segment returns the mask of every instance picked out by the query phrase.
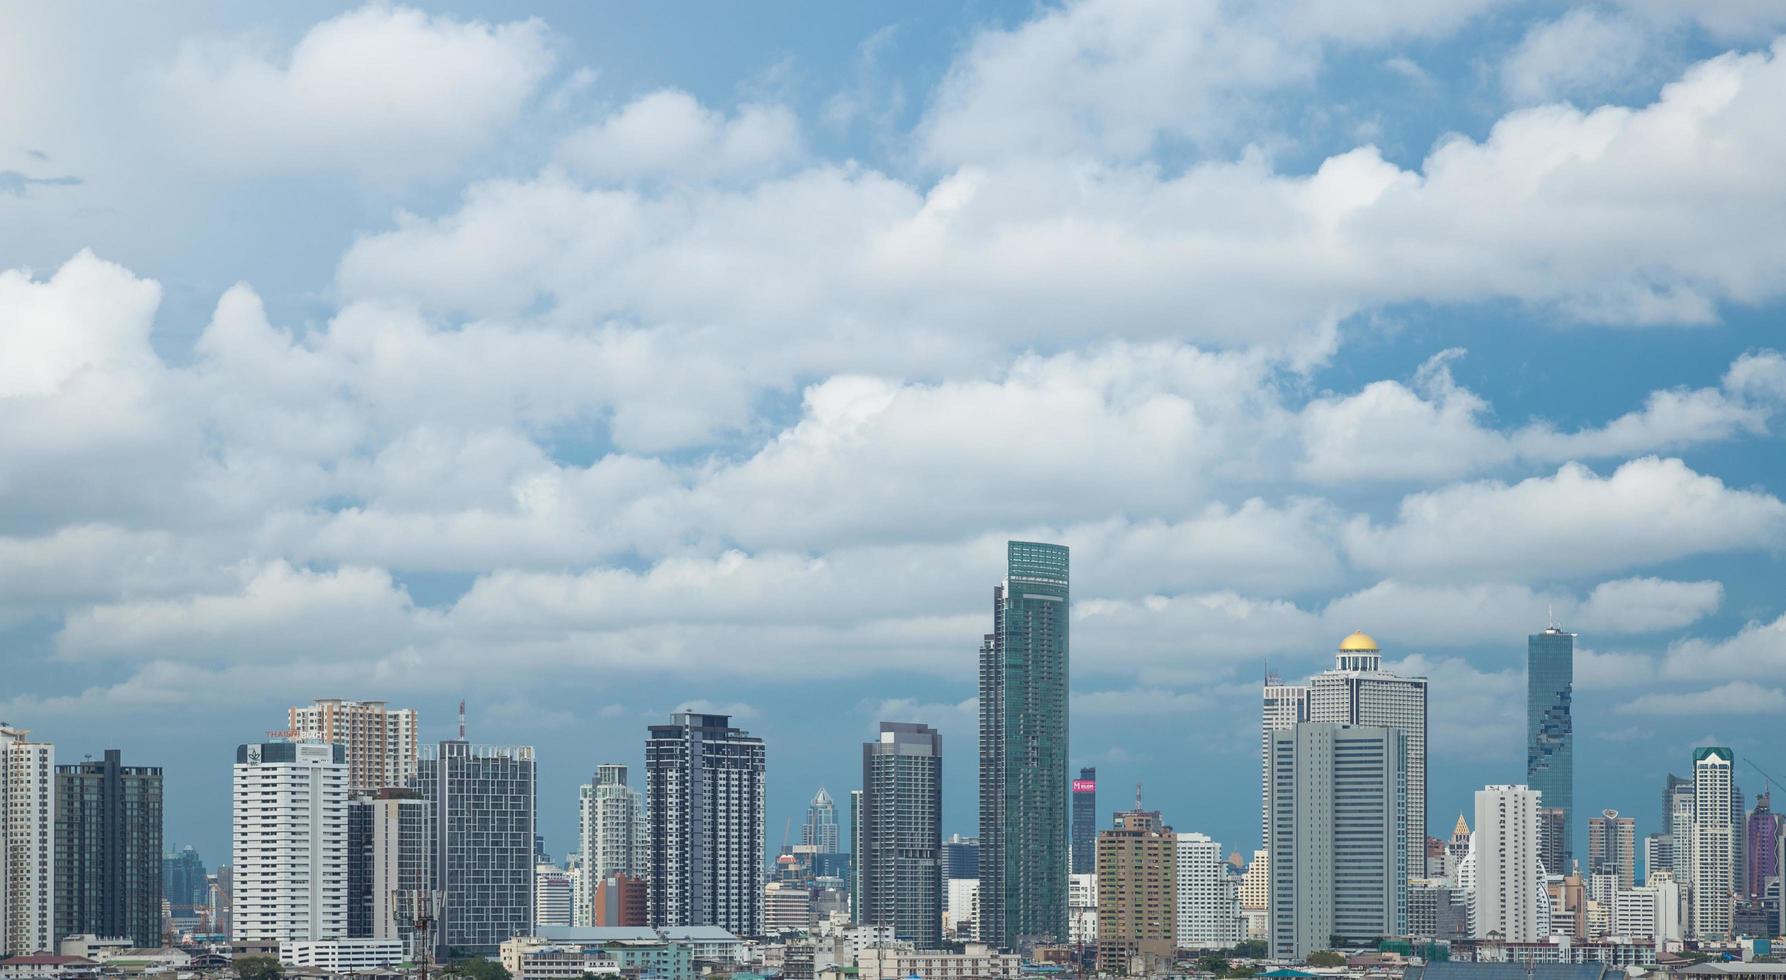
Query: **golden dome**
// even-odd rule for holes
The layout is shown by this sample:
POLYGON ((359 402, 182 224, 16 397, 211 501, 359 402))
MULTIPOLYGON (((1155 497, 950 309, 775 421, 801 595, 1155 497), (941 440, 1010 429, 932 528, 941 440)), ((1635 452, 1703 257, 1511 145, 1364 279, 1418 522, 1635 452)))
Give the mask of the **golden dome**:
POLYGON ((1378 652, 1379 648, 1375 640, 1367 634, 1361 631, 1355 631, 1344 639, 1339 646, 1339 652, 1378 652))

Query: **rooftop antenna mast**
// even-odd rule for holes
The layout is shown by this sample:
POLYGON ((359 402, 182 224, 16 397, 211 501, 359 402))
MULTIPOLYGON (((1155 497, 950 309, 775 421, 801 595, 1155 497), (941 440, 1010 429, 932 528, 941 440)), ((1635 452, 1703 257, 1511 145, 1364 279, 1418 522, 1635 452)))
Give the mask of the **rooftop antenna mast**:
POLYGON ((466 702, 462 698, 458 705, 458 737, 461 741, 465 740, 466 734, 466 702))
POLYGON ((1139 812, 1142 808, 1142 784, 1137 781, 1135 792, 1135 810, 1139 812))

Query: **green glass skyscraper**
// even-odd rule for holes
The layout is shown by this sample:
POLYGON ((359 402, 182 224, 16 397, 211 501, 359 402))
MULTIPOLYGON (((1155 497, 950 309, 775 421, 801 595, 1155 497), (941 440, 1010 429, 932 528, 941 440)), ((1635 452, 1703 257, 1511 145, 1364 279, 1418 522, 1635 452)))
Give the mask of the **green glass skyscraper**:
POLYGON ((1006 582, 994 590, 994 624, 980 648, 980 800, 981 842, 980 905, 982 941, 1009 948, 1064 940, 1067 936, 1069 549, 1059 545, 1014 541, 1008 542, 1006 582))
POLYGON ((1561 846, 1543 846, 1540 850, 1559 864, 1545 869, 1550 874, 1566 874, 1571 866, 1573 817, 1572 716, 1571 712, 1573 649, 1574 636, 1553 624, 1540 633, 1528 637, 1528 740, 1527 785, 1541 794, 1541 808, 1561 810, 1560 831, 1561 846))

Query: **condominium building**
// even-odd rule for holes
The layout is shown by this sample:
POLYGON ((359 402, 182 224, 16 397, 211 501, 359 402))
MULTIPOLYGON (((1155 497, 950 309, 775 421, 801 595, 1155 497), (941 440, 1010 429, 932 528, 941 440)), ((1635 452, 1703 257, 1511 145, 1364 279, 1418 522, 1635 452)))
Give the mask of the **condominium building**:
POLYGON ((161 946, 161 904, 163 896, 163 779, 160 767, 124 766, 118 749, 107 749, 100 759, 55 768, 55 929, 57 937, 79 934, 129 938, 138 948, 161 946))
POLYGON ((317 742, 267 742, 238 745, 232 779, 232 885, 231 938, 240 942, 339 939, 348 936, 348 779, 344 746, 317 742))
POLYGON ((1508 942, 1537 942, 1549 937, 1551 926, 1551 906, 1546 891, 1546 876, 1540 853, 1541 834, 1539 825, 1540 793, 1522 785, 1490 785, 1475 793, 1476 826, 1471 839, 1471 849, 1460 871, 1460 883, 1468 892, 1472 935, 1480 939, 1495 937, 1508 942))
POLYGON ((434 875, 434 803, 415 790, 389 789, 377 792, 365 800, 369 837, 364 857, 369 867, 366 901, 369 938, 400 941, 406 957, 412 959, 425 952, 416 924, 419 919, 438 915, 434 875))
MULTIPOLYGON (((1069 931, 1068 942, 1075 946, 1094 945, 1097 937, 1097 890, 1095 873, 1075 873, 1069 876, 1068 904, 1069 908, 1069 931)), ((951 896, 955 895, 951 883, 951 896)))
POLYGON ((772 881, 764 884, 764 928, 766 936, 780 936, 792 933, 804 933, 812 927, 812 892, 805 886, 789 882, 772 881))
POLYGON ((424 750, 418 764, 417 788, 433 805, 434 871, 441 904, 435 943, 439 952, 463 956, 491 956, 506 939, 529 934, 534 926, 534 879, 536 839, 537 767, 532 746, 480 746, 459 738, 424 750))
POLYGON ((1734 754, 1728 747, 1705 747, 1694 750, 1693 809, 1690 837, 1692 906, 1691 934, 1702 940, 1726 938, 1732 931, 1736 823, 1733 805, 1734 754))
POLYGON ((1424 873, 1426 834, 1426 760, 1428 683, 1425 678, 1400 676, 1383 670, 1377 641, 1363 632, 1353 632, 1342 641, 1336 654, 1334 669, 1318 674, 1311 681, 1309 700, 1309 721, 1398 729, 1406 734, 1406 820, 1403 830, 1406 874, 1424 873))
POLYGON ((1182 949, 1224 949, 1236 945, 1242 938, 1243 921, 1239 909, 1236 880, 1222 854, 1220 843, 1203 834, 1182 832, 1177 835, 1176 866, 1177 892, 1177 914, 1176 943, 1182 949))
POLYGON ((1309 709, 1310 688, 1305 685, 1285 684, 1278 675, 1267 673, 1262 692, 1261 733, 1261 849, 1268 853, 1270 849, 1271 818, 1268 801, 1269 793, 1270 749, 1273 733, 1290 730, 1297 724, 1310 720, 1309 709))
MULTIPOLYGON (((1177 901, 1177 837, 1170 827, 1164 825, 1159 812, 1137 809, 1116 813, 1114 827, 1100 832, 1097 842, 1098 969, 1103 973, 1127 974, 1139 964, 1168 962, 1176 949, 1177 901)), ((1145 965, 1139 972, 1150 972, 1145 965)))
POLYGON ((289 727, 294 738, 342 744, 346 750, 350 794, 370 793, 383 788, 409 786, 416 775, 418 755, 418 714, 412 709, 391 709, 382 701, 362 701, 338 699, 320 699, 307 706, 293 706, 288 711, 289 727))
POLYGON ((568 927, 572 925, 572 884, 568 873, 565 869, 550 863, 536 864, 534 883, 535 927, 568 927))
POLYGON ((1679 942, 1684 938, 1681 917, 1682 895, 1670 871, 1659 869, 1646 876, 1646 885, 1619 891, 1614 895, 1611 925, 1612 934, 1631 940, 1650 939, 1659 951, 1669 942, 1679 942))
MULTIPOLYGON (((580 877, 580 892, 593 901, 597 883, 609 876, 621 874, 642 880, 646 865, 645 820, 642 794, 628 784, 627 765, 610 763, 597 766, 593 781, 579 789, 579 813, 581 852, 577 872, 580 877)), ((573 925, 594 925, 592 908, 579 907, 573 911, 573 925)))
POLYGON ((1015 954, 1001 953, 982 943, 967 943, 962 953, 916 950, 898 945, 875 946, 862 950, 855 958, 858 980, 902 980, 915 976, 930 980, 1016 980, 1021 974, 1022 958, 1015 954))
POLYGON ((1272 815, 1270 869, 1270 948, 1274 958, 1298 960, 1340 941, 1374 941, 1377 937, 1407 934, 1409 735, 1405 729, 1310 722, 1272 734, 1268 804, 1272 815))
POLYGON ((762 892, 764 861, 764 790, 765 746, 763 740, 731 725, 729 716, 679 711, 667 725, 650 725, 646 748, 651 922, 657 926, 715 926, 740 935, 762 935, 762 892))
POLYGON ((1636 847, 1635 822, 1631 817, 1621 817, 1617 810, 1606 809, 1598 816, 1590 819, 1588 827, 1588 869, 1591 874, 1609 873, 1616 876, 1618 890, 1628 890, 1635 887, 1636 847))
POLYGON ((29 730, 0 724, 0 940, 0 954, 48 953, 55 949, 54 887, 56 879, 55 845, 54 746, 48 743, 29 741, 29 730))
POLYGON ((600 878, 594 888, 592 926, 604 928, 623 927, 645 927, 649 922, 648 882, 643 877, 617 872, 600 878))
POLYGON ((861 853, 858 857, 862 906, 857 918, 863 925, 891 925, 897 940, 911 942, 922 950, 940 947, 944 899, 941 862, 942 780, 941 738, 935 729, 923 724, 881 722, 878 739, 862 745, 861 853))

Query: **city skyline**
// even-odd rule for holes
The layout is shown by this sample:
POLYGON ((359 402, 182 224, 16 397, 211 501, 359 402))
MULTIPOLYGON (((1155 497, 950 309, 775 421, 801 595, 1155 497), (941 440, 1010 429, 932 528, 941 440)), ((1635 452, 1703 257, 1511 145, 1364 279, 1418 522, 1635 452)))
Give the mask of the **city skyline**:
POLYGON ((386 721, 395 750, 350 761, 358 785, 453 736, 460 700, 480 741, 536 749, 538 829, 555 861, 576 847, 579 790, 604 763, 625 764, 642 790, 646 728, 682 711, 725 716, 766 743, 765 850, 825 786, 842 812, 879 720, 932 725, 953 754, 943 776, 942 832, 978 837, 978 651, 1012 539, 1070 547, 1074 568, 1062 775, 1095 768, 1106 789, 1099 825, 1138 782, 1171 825, 1247 855, 1259 843, 1262 677, 1304 683, 1354 630, 1376 638, 1385 671, 1428 680, 1424 831, 1443 838, 1483 786, 1528 782, 1528 638, 1553 622, 1573 634, 1571 850, 1585 854, 1587 819, 1610 808, 1635 819, 1636 863, 1657 843, 1659 791, 1703 746, 1728 746, 1750 801, 1786 766, 1786 749, 1760 734, 1786 711, 1786 342, 1786 151, 1774 136, 1786 91, 1786 7, 1666 2, 1372 5, 1095 0, 890 7, 806 3, 704 11, 698 30, 673 10, 554 2, 484 11, 351 3, 298 7, 250 3, 121 9, 100 21, 51 3, 0 14, 0 337, 0 716, 74 765, 110 750, 164 773, 165 844, 228 859, 232 749, 323 720, 318 698, 415 711, 386 721))

